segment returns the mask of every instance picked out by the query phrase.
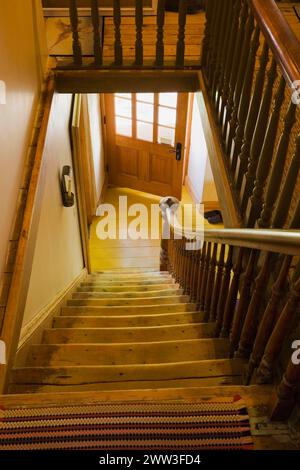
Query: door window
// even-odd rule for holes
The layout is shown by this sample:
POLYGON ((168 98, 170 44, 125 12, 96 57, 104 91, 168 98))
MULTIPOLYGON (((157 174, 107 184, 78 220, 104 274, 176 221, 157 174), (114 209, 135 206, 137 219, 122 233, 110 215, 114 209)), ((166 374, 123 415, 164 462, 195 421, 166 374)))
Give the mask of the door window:
POLYGON ((114 95, 115 117, 115 122, 116 134, 149 142, 174 146, 175 142, 175 133, 177 117, 177 111, 178 93, 142 93, 132 94, 128 93, 122 94, 119 93, 114 95))

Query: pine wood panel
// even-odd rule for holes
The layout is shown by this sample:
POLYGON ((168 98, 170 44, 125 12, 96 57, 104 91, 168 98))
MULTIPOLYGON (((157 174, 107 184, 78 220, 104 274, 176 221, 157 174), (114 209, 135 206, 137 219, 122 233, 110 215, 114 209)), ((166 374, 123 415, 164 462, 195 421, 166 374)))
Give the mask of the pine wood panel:
POLYGON ((47 345, 43 344, 31 347, 28 357, 27 366, 59 366, 94 365, 98 364, 101 357, 101 365, 130 364, 152 364, 178 362, 185 361, 188 356, 189 361, 204 360, 212 358, 219 359, 225 358, 228 353, 228 339, 198 339, 175 341, 145 343, 125 344, 77 344, 47 345))

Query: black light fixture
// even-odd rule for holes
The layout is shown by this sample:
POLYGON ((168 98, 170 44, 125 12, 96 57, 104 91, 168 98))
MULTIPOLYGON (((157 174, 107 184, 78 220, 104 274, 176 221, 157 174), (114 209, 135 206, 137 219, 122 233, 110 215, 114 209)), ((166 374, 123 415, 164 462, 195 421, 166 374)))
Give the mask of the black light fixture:
POLYGON ((61 187, 62 199, 64 207, 70 207, 74 206, 75 201, 75 197, 73 192, 72 194, 72 170, 71 166, 67 165, 65 165, 62 170, 61 179, 61 187))

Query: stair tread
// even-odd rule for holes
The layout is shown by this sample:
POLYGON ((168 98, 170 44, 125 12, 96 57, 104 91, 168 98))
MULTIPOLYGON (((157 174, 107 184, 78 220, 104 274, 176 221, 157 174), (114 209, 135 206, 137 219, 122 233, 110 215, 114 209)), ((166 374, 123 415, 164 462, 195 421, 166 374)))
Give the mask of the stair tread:
POLYGON ((187 324, 162 326, 134 327, 113 327, 101 328, 97 327, 83 328, 54 328, 44 330, 43 343, 50 344, 80 343, 117 342, 127 343, 130 341, 138 342, 136 341, 150 342, 170 339, 175 340, 212 337, 214 332, 214 325, 205 323, 195 323, 193 324, 187 324))
POLYGON ((119 327, 148 326, 164 326, 203 322, 204 314, 199 312, 179 312, 172 314, 168 313, 164 314, 148 315, 135 315, 113 316, 104 315, 98 316, 59 316, 54 318, 53 327, 59 328, 88 327, 115 327, 115 325, 119 325, 119 327))
POLYGON ((67 365, 90 365, 109 364, 113 365, 118 364, 141 364, 174 362, 191 361, 209 359, 220 359, 228 357, 228 349, 229 343, 228 339, 218 338, 203 338, 201 339, 188 339, 146 342, 114 343, 85 343, 47 344, 31 345, 29 349, 27 364, 32 366, 35 365, 45 366, 52 365, 62 366, 67 365))
POLYGON ((134 299, 150 297, 152 298, 163 297, 168 296, 169 298, 171 293, 174 297, 183 295, 183 289, 179 289, 175 287, 176 288, 150 291, 141 291, 143 292, 138 291, 106 292, 97 292, 89 291, 85 292, 81 291, 78 291, 72 294, 72 299, 93 299, 93 298, 97 299, 112 298, 112 299, 117 298, 130 298, 134 299))
POLYGON ((189 361, 172 363, 119 365, 89 366, 69 366, 60 368, 56 367, 22 367, 13 369, 12 382, 21 383, 72 383, 96 380, 100 383, 108 382, 115 382, 133 380, 172 380, 176 379, 218 377, 226 376, 230 375, 235 376, 241 376, 244 364, 243 359, 220 359, 216 360, 189 361))
POLYGON ((178 303, 174 304, 170 303, 169 304, 157 305, 139 305, 121 306, 123 305, 115 306, 86 306, 82 305, 68 306, 62 308, 61 313, 62 316, 69 315, 70 312, 77 315, 78 314, 85 316, 86 314, 93 313, 93 315, 105 313, 114 316, 118 314, 143 312, 143 314, 150 315, 148 314, 163 313, 169 313, 188 312, 197 311, 196 304, 192 303, 178 303))
POLYGON ((169 303, 188 303, 190 299, 188 295, 176 295, 172 296, 162 296, 150 297, 128 298, 124 297, 95 299, 91 298, 83 299, 71 299, 67 301, 67 306, 77 306, 75 305, 84 306, 88 306, 92 305, 99 306, 103 305, 112 306, 118 306, 135 305, 139 306, 146 305, 159 305, 169 303))

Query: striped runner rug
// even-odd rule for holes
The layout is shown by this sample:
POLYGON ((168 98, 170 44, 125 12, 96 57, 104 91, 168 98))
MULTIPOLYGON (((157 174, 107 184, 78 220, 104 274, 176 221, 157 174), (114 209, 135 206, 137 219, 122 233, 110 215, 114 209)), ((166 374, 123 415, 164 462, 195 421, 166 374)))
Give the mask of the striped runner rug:
POLYGON ((178 402, 111 402, 94 405, 81 405, 7 409, 0 408, 0 450, 179 450, 238 450, 248 450, 253 448, 249 419, 245 403, 238 397, 222 401, 178 402))

